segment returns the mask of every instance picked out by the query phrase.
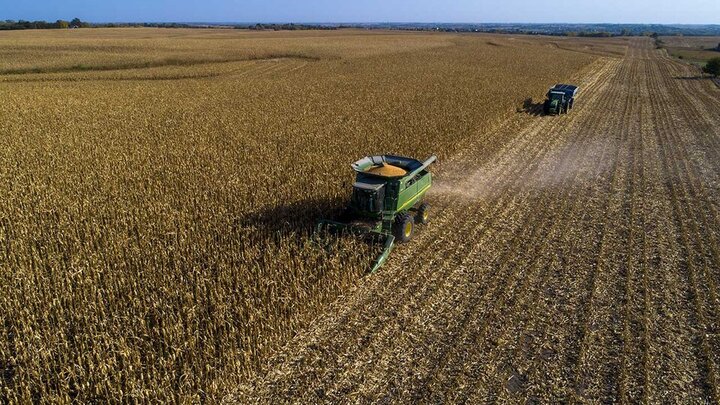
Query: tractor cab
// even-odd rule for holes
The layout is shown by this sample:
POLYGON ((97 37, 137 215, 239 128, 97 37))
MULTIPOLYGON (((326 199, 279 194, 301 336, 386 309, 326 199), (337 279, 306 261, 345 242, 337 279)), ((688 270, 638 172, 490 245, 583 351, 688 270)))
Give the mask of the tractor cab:
POLYGON ((565 93, 561 92, 551 91, 548 93, 548 97, 551 102, 554 101, 562 103, 564 103, 565 97, 565 93))
POLYGON ((544 114, 559 114, 566 113, 573 108, 575 98, 578 92, 578 87, 573 85, 565 84, 556 84, 554 87, 550 88, 546 96, 547 97, 544 104, 544 114))

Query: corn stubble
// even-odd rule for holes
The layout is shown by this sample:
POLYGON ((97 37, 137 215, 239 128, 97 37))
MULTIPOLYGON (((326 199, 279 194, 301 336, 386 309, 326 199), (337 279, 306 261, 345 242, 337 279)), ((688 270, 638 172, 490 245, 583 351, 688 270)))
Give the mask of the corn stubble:
POLYGON ((549 47, 541 39, 494 38, 491 45, 483 37, 387 33, 245 33, 226 30, 124 30, 8 33, 0 35, 0 269, 0 398, 15 402, 42 400, 56 402, 105 400, 216 401, 263 366, 269 357, 332 301, 360 281, 373 256, 372 247, 351 239, 339 239, 327 250, 308 243, 312 221, 340 210, 352 179, 348 163, 367 153, 388 152, 418 156, 450 156, 514 111, 529 94, 539 98, 548 84, 589 64, 596 57, 549 47))

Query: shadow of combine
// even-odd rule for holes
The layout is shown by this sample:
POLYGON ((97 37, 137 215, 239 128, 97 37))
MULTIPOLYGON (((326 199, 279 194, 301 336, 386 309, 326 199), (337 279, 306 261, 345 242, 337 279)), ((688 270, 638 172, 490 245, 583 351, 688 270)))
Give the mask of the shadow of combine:
POLYGON ((339 218, 344 210, 346 202, 339 198, 332 199, 328 198, 304 200, 288 204, 265 208, 245 215, 238 219, 236 225, 245 228, 253 228, 258 232, 265 235, 272 235, 294 233, 300 235, 307 235, 311 234, 317 221, 323 218, 339 218))
MULTIPOLYGON (((328 219, 345 222, 347 200, 336 198, 320 198, 300 201, 294 203, 265 208, 242 216, 235 221, 233 228, 245 238, 246 243, 255 244, 268 247, 272 249, 288 242, 301 246, 305 249, 318 249, 326 254, 330 254, 334 256, 341 255, 348 258, 357 253, 357 250, 342 251, 337 249, 342 238, 348 237, 367 246, 367 254, 374 259, 383 251, 386 239, 368 234, 361 234, 329 231, 326 227, 316 234, 316 225, 319 219, 328 219)), ((367 270, 370 272, 376 261, 367 258, 367 270)), ((361 244, 352 246, 363 249, 361 244)))
POLYGON ((525 113, 532 116, 539 116, 543 115, 543 109, 544 101, 538 102, 534 102, 532 98, 528 98, 524 100, 522 107, 517 109, 517 113, 525 113))
POLYGON ((674 79, 679 80, 697 81, 704 80, 708 80, 711 78, 707 76, 675 76, 674 79))
POLYGON ((707 75, 697 75, 693 76, 676 76, 673 78, 677 80, 694 81, 709 81, 713 83, 719 88, 720 88, 720 77, 714 77, 707 75))

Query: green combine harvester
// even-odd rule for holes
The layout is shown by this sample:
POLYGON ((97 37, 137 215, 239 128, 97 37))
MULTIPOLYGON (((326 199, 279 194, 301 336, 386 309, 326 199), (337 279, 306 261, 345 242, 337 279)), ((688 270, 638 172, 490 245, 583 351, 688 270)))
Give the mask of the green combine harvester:
POLYGON ((429 219, 429 205, 422 200, 432 184, 432 176, 427 168, 436 160, 436 156, 432 156, 423 162, 411 158, 388 155, 379 155, 362 158, 350 166, 357 172, 350 203, 338 221, 325 219, 319 221, 316 228, 316 233, 329 232, 342 232, 369 236, 374 240, 384 241, 384 250, 375 260, 371 268, 372 273, 384 264, 392 250, 395 241, 406 242, 411 239, 416 223, 427 224, 429 219))

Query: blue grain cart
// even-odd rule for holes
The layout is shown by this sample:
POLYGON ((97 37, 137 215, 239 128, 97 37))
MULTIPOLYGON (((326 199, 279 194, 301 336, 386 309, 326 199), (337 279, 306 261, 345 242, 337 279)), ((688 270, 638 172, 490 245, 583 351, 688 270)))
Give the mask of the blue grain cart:
POLYGON ((547 115, 556 115, 565 113, 566 114, 573 108, 575 99, 577 96, 579 88, 576 86, 568 84, 556 84, 547 93, 543 111, 547 115))

